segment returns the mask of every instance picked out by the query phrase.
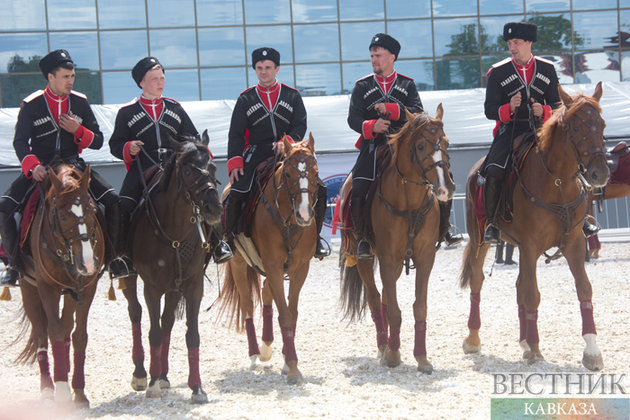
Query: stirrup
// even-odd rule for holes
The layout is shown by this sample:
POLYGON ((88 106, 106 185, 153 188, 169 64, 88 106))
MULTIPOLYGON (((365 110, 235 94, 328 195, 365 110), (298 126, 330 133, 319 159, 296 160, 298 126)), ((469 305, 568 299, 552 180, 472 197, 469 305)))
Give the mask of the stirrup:
POLYGON ((465 239, 464 238, 461 232, 455 227, 458 231, 457 233, 453 234, 450 231, 450 227, 449 229, 445 235, 444 240, 445 243, 446 241, 447 246, 453 246, 463 241, 465 239))
POLYGON ((133 274, 133 270, 131 262, 128 258, 124 257, 115 257, 110 263, 108 269, 111 279, 113 280, 127 277, 133 274))
POLYGON ((591 223, 587 220, 585 220, 583 227, 583 233, 585 237, 585 238, 589 238, 597 234, 601 230, 601 226, 599 224, 595 225, 591 223))
POLYGON ((363 239, 359 241, 357 248, 357 252, 356 257, 359 259, 367 259, 372 258, 373 254, 372 255, 371 247, 370 243, 367 240, 363 239))
POLYGON ((214 260, 216 264, 222 264, 230 260, 234 257, 233 252, 229 244, 224 241, 220 241, 214 251, 213 256, 214 260))
POLYGON ((5 271, 0 281, 0 287, 7 287, 11 288, 15 287, 19 287, 19 280, 21 280, 21 276, 18 270, 9 266, 5 270, 5 271))
POLYGON ((498 244, 500 239, 500 232, 497 227, 496 227, 492 224, 488 224, 484 233, 483 242, 487 243, 488 244, 498 244))
POLYGON ((322 259, 325 257, 329 256, 331 253, 331 247, 329 243, 324 239, 322 237, 318 236, 314 258, 322 259), (325 248, 323 245, 322 241, 326 242, 327 247, 325 248))

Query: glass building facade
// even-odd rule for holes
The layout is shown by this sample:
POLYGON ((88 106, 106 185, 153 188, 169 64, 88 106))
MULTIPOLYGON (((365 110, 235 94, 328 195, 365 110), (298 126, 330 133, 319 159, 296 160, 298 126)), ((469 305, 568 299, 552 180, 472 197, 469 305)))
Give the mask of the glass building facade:
POLYGON ((262 46, 271 46, 280 51, 282 64, 278 79, 299 89, 304 96, 347 94, 357 79, 371 72, 368 47, 371 37, 377 32, 386 32, 401 41, 402 49, 395 69, 414 78, 420 90, 468 89, 484 86, 486 72, 492 64, 508 56, 506 46, 501 37, 503 25, 510 21, 526 21, 538 24, 538 41, 534 46, 534 53, 554 61, 562 84, 630 80, 630 0, 223 0, 5 0, 0 19, 0 107, 16 107, 27 94, 46 85, 36 63, 49 51, 61 48, 69 50, 77 68, 76 90, 86 93, 92 103, 116 104, 127 102, 140 93, 129 71, 141 57, 155 55, 166 68, 166 95, 181 101, 235 99, 242 90, 257 82, 251 63, 251 51, 262 46))

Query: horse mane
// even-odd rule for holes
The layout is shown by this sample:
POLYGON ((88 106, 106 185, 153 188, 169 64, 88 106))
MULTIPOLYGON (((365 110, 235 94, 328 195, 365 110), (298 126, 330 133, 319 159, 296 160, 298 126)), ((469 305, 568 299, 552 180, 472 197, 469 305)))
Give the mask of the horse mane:
POLYGON ((542 127, 538 129, 538 141, 540 150, 543 152, 547 151, 551 146, 556 129, 560 128, 565 124, 585 105, 590 105, 601 114, 602 110, 598 102, 593 98, 583 94, 579 93, 572 97, 572 102, 568 107, 562 103, 559 107, 552 111, 552 115, 546 123, 542 127))
POLYGON ((392 162, 395 162, 399 153, 406 150, 405 146, 413 136, 412 136, 415 131, 422 132, 429 123, 434 122, 442 123, 440 121, 423 112, 418 114, 413 114, 414 118, 412 120, 408 120, 398 132, 389 136, 389 144, 393 150, 392 162))
POLYGON ((51 200, 55 196, 60 196, 74 191, 79 188, 79 181, 81 177, 81 173, 73 167, 68 165, 60 165, 53 169, 61 181, 63 188, 61 191, 57 191, 55 195, 51 187, 51 182, 49 178, 47 179, 45 184, 47 192, 46 195, 46 201, 51 200))

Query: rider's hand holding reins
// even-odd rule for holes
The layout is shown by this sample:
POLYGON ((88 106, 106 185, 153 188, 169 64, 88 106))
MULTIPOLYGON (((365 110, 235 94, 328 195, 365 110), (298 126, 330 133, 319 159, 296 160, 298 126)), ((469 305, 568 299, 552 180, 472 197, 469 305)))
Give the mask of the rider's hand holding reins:
POLYGON ((144 144, 142 141, 138 140, 134 140, 130 142, 131 144, 129 150, 130 154, 133 156, 135 156, 140 152, 141 148, 144 144))
POLYGON ((277 141, 272 148, 272 150, 274 150, 278 156, 282 156, 284 153, 284 144, 283 140, 279 140, 281 141, 277 141))
POLYGON ((511 97, 510 102, 510 109, 511 113, 515 113, 516 110, 520 107, 521 103, 521 92, 517 93, 511 97))
POLYGON ((32 171, 32 178, 36 181, 40 182, 45 180, 48 176, 48 169, 41 165, 37 165, 32 171))
POLYGON ((531 98, 531 104, 532 102, 531 108, 534 115, 534 116, 539 117, 543 117, 543 113, 544 111, 543 106, 535 101, 534 98, 531 98))
POLYGON ((234 184, 234 182, 238 181, 239 177, 239 174, 241 177, 244 173, 244 172, 243 168, 233 168, 229 175, 230 179, 230 184, 234 184))

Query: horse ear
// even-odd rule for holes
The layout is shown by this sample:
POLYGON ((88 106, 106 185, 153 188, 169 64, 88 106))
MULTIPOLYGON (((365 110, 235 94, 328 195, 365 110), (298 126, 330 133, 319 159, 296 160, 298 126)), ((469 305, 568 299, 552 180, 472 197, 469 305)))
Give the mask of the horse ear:
POLYGON ((291 151, 293 146, 292 146, 285 133, 282 140, 284 144, 284 153, 285 157, 289 155, 291 151))
POLYGON ((176 153, 181 151, 182 147, 181 143, 175 139, 169 134, 167 137, 169 143, 176 153))
POLYGON ((440 103, 437 108, 436 114, 435 118, 441 121, 442 121, 443 116, 444 114, 444 110, 442 104, 443 103, 440 103))
POLYGON ((560 98, 561 98, 562 102, 565 106, 569 106, 573 101, 573 100, 570 95, 567 94, 562 88, 560 84, 558 84, 558 90, 560 98))
POLYGON ((201 138, 201 142, 204 146, 208 147, 209 142, 209 138, 208 131, 206 128, 203 133, 201 138))
POLYGON ((88 190, 90 182, 91 176, 91 169, 90 164, 88 164, 80 180, 80 188, 85 190, 86 191, 88 190))
POLYGON ((414 116, 414 114, 410 112, 406 107, 405 109, 406 117, 406 121, 410 122, 411 121, 413 120, 414 116))
POLYGON ((63 190, 63 186, 61 181, 55 172, 52 168, 48 167, 49 177, 50 179, 55 192, 58 194, 59 192, 63 190))
POLYGON ((314 139, 312 135, 312 132, 309 132, 309 136, 307 140, 306 139, 306 144, 310 151, 314 154, 315 152, 314 143, 314 139))
POLYGON ((599 102, 602 96, 603 92, 602 86, 602 82, 600 81, 597 85, 595 89, 595 91, 592 97, 598 102, 599 102))

